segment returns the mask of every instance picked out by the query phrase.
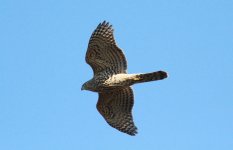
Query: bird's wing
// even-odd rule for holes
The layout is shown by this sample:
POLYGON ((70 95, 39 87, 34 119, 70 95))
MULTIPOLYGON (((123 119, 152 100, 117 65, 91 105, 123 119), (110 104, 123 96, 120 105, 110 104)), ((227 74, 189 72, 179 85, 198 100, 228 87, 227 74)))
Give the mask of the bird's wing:
POLYGON ((127 88, 117 90, 110 92, 103 93, 99 93, 99 99, 97 104, 97 108, 99 112, 104 118, 109 125, 113 127, 122 132, 126 133, 130 135, 135 135, 137 132, 137 128, 134 124, 132 114, 132 110, 134 102, 133 89, 132 91, 131 87, 127 87, 127 88))
POLYGON ((112 26, 108 23, 104 21, 104 22, 99 24, 92 34, 90 38, 86 55, 86 61, 92 68, 95 74, 96 74, 107 69, 109 73, 113 74, 122 73, 126 73, 127 66, 127 62, 125 56, 120 48, 118 48, 115 42, 113 34, 113 30, 112 26))

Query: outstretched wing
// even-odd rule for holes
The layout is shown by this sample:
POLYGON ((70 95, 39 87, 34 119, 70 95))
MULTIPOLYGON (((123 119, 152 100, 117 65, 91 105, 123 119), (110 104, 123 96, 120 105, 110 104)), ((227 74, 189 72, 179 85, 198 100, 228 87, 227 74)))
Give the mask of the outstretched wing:
POLYGON ((126 133, 130 135, 135 135, 137 132, 137 128, 134 124, 132 114, 132 108, 134 103, 134 99, 133 92, 130 86, 126 88, 117 90, 111 92, 103 93, 99 93, 99 99, 97 104, 97 108, 100 113, 104 118, 109 125, 113 127, 122 132, 126 133))
POLYGON ((117 47, 117 46, 114 39, 112 26, 108 23, 104 21, 103 23, 100 23, 92 34, 91 38, 90 38, 86 55, 86 61, 92 68, 95 74, 96 74, 107 69, 109 73, 113 74, 122 73, 126 73, 127 66, 127 62, 125 57, 121 49, 117 47))

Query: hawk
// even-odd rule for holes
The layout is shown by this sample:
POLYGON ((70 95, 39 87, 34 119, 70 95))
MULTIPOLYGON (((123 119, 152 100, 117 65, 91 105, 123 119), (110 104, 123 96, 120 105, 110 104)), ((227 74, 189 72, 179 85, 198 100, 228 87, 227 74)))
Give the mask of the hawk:
POLYGON ((105 21, 98 25, 92 34, 89 41, 88 48, 86 54, 86 62, 90 65, 93 70, 94 74, 93 78, 82 85, 82 90, 87 90, 95 92, 98 92, 99 96, 97 104, 97 109, 109 125, 118 130, 122 132, 126 133, 130 135, 135 135, 137 132, 137 128, 134 123, 132 114, 132 110, 134 103, 134 98, 133 91, 131 87, 133 84, 153 81, 160 80, 167 78, 167 73, 163 71, 160 71, 142 74, 143 73, 133 74, 127 74, 127 62, 125 56, 123 52, 116 44, 113 34, 113 30, 112 25, 105 21))

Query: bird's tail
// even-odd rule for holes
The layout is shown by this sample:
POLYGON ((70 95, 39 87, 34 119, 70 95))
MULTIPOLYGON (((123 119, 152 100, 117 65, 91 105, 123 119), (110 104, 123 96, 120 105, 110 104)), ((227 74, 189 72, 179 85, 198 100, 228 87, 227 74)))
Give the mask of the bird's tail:
POLYGON ((168 76, 166 72, 162 71, 158 71, 156 72, 141 74, 137 74, 134 79, 134 83, 150 82, 151 81, 161 80, 167 78, 168 76))

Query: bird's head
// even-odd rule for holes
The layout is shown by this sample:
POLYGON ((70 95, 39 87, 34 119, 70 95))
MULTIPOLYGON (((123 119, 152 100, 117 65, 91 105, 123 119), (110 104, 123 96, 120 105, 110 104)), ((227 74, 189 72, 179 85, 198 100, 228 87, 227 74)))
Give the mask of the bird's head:
POLYGON ((90 80, 86 82, 82 85, 81 90, 91 90, 92 88, 92 84, 90 80))
POLYGON ((87 90, 87 82, 83 84, 81 88, 81 90, 87 90))

